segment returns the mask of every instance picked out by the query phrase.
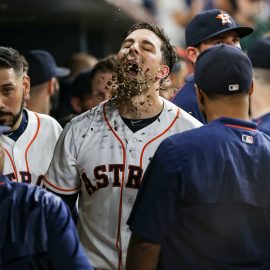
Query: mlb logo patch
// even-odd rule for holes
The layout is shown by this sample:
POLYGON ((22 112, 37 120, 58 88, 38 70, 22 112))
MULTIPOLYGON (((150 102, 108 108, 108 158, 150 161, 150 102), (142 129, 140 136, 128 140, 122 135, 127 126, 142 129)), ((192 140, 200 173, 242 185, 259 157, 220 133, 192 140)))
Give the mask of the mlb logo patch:
POLYGON ((229 91, 235 91, 239 90, 239 84, 231 84, 233 85, 229 85, 229 91))
POLYGON ((253 144, 253 136, 243 134, 242 137, 242 141, 245 143, 249 144, 253 144))

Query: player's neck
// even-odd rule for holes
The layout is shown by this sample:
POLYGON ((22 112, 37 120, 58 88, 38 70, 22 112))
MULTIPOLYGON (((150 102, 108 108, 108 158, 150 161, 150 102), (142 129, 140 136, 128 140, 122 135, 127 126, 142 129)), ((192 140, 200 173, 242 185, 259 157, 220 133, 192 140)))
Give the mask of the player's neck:
POLYGON ((148 92, 147 94, 135 96, 128 100, 123 104, 120 105, 118 109, 121 116, 130 119, 142 119, 149 118, 153 117, 161 112, 163 108, 163 102, 162 98, 159 97, 158 91, 156 91, 156 92, 152 94, 148 92))
POLYGON ((11 127, 11 131, 13 131, 17 130, 21 123, 22 119, 22 112, 19 118, 15 124, 11 127))
POLYGON ((256 88, 251 97, 251 117, 252 119, 256 119, 270 112, 270 85, 261 85, 257 83, 256 88))
POLYGON ((232 106, 226 105, 228 106, 212 106, 212 107, 207 109, 206 112, 207 118, 207 122, 209 123, 221 117, 225 117, 232 118, 240 119, 246 121, 250 121, 248 106, 244 106, 244 107, 240 105, 238 106, 232 106))
POLYGON ((50 96, 45 94, 44 95, 44 91, 40 91, 39 93, 35 93, 35 95, 31 95, 30 101, 29 99, 27 102, 27 109, 38 113, 49 114, 50 108, 50 96))

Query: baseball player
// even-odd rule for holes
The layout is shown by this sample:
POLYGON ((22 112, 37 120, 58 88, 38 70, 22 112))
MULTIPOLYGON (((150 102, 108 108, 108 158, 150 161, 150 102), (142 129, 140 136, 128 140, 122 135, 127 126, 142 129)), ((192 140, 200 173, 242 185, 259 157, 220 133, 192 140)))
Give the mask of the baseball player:
POLYGON ((270 155, 270 137, 259 131, 255 123, 251 122, 249 116, 249 97, 253 90, 251 61, 241 49, 225 45, 219 45, 204 51, 199 57, 195 65, 195 79, 200 107, 205 111, 209 125, 172 136, 164 141, 157 150, 144 176, 143 181, 128 222, 132 231, 127 261, 127 270, 155 269, 158 263, 160 269, 176 270, 181 269, 269 269, 270 263, 269 243, 270 239, 269 201, 270 175, 269 161, 270 155))
POLYGON ((53 112, 57 109, 58 101, 58 94, 60 90, 58 78, 65 77, 70 73, 70 70, 66 68, 57 66, 54 57, 48 52, 44 50, 31 50, 23 54, 28 64, 28 69, 27 73, 30 78, 31 82, 30 95, 26 102, 26 108, 33 111, 44 114, 53 115, 53 112))
POLYGON ((112 80, 112 74, 116 68, 117 62, 116 55, 112 54, 100 60, 93 68, 93 69, 81 72, 74 80, 72 84, 71 104, 75 113, 79 114, 91 109, 96 106, 103 101, 109 99, 112 95, 112 89, 108 88, 107 81, 112 80))
MULTIPOLYGON (((191 62, 195 63, 199 54, 205 50, 217 44, 225 44, 240 47, 240 39, 252 33, 253 29, 249 27, 238 26, 230 15, 224 11, 216 9, 203 11, 195 16, 189 23, 186 28, 185 34, 186 44, 186 53, 191 62)), ((207 123, 205 117, 199 110, 194 83, 194 77, 193 74, 187 77, 184 85, 177 93, 173 99, 172 102, 183 109, 188 112, 194 117, 203 123, 207 123)))
POLYGON ((56 142, 62 130, 60 126, 54 119, 49 116, 30 111, 23 108, 24 98, 29 92, 30 86, 30 82, 29 78, 23 71, 23 61, 21 55, 15 50, 11 48, 0 47, 0 123, 10 127, 9 131, 1 135, 5 153, 5 164, 3 172, 10 180, 18 182, 30 183, 36 185, 40 185, 44 174, 48 168, 56 142))
POLYGON ((255 89, 254 93, 251 98, 251 116, 257 124, 259 129, 266 133, 266 134, 270 135, 270 60, 270 37, 261 37, 255 41, 248 49, 248 55, 251 61, 253 66, 255 85, 255 89))
MULTIPOLYGON (((0 212, 1 219, 0 226, 0 270, 7 270, 29 269, 34 270, 57 270, 61 269, 70 270, 90 270, 92 269, 80 245, 76 230, 68 209, 61 199, 47 192, 39 187, 21 183, 15 183, 8 180, 9 179, 1 174, 4 163, 4 151, 1 143, 0 146, 0 212)), ((1 132, 3 127, 1 126, 1 132)))
POLYGON ((61 196, 72 208, 79 192, 79 219, 78 228, 80 239, 93 266, 98 269, 124 269, 127 247, 130 235, 126 222, 133 204, 143 174, 160 142, 165 138, 175 133, 201 126, 201 123, 179 108, 159 96, 160 81, 167 76, 174 63, 174 52, 167 37, 158 26, 146 23, 139 23, 132 26, 126 35, 118 55, 119 65, 116 72, 118 89, 116 97, 102 103, 98 106, 72 120, 65 128, 58 141, 51 164, 45 178, 46 187, 61 196))

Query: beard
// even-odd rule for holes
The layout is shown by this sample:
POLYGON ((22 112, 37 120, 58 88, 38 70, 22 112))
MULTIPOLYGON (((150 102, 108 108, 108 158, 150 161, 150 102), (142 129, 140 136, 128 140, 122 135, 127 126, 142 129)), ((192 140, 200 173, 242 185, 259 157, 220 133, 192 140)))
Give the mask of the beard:
POLYGON ((114 91, 113 96, 116 96, 119 101, 124 102, 125 100, 129 100, 133 97, 145 94, 153 84, 156 80, 156 77, 150 74, 148 69, 144 70, 141 68, 137 68, 137 70, 129 70, 130 66, 119 64, 116 69, 115 73, 113 77, 114 91))
POLYGON ((20 107, 19 111, 16 113, 8 112, 0 110, 0 125, 2 125, 10 127, 11 129, 15 126, 19 119, 22 113, 22 112, 24 105, 24 96, 23 96, 20 107))

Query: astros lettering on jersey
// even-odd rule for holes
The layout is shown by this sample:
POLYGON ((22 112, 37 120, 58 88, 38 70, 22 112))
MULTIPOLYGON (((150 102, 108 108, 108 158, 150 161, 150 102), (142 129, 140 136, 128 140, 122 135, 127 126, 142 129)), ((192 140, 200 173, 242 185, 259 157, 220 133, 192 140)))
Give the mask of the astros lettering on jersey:
POLYGON ((28 123, 26 128, 17 141, 14 141, 7 136, 1 135, 3 145, 5 154, 4 167, 3 174, 13 181, 18 182, 30 183, 36 185, 40 185, 45 173, 49 166, 57 140, 59 137, 62 129, 58 122, 48 115, 35 113, 25 109, 28 116, 28 123))
POLYGON ((164 107, 162 112, 156 121, 144 128, 134 133, 128 127, 123 121, 112 99, 104 102, 97 107, 75 118, 66 126, 57 143, 53 159, 45 178, 45 185, 54 192, 67 195, 76 193, 80 191, 79 202, 79 219, 78 230, 81 241, 92 264, 95 268, 116 269, 124 268, 130 232, 126 222, 132 208, 142 176, 160 142, 165 138, 173 134, 201 126, 200 122, 170 102, 163 99, 164 107))

